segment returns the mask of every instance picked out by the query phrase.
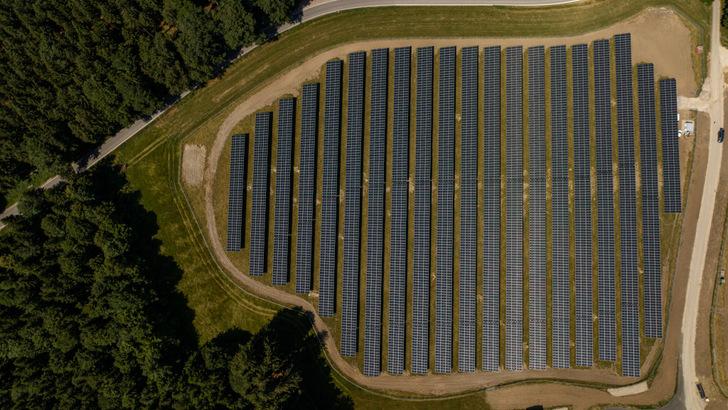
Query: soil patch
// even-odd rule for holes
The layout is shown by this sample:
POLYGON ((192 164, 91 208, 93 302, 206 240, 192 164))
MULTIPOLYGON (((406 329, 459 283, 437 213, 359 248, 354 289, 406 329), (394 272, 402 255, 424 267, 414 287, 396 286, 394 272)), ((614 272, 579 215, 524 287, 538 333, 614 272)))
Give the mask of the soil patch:
POLYGON ((206 148, 201 145, 196 145, 186 144, 184 148, 182 159, 182 178, 185 183, 193 187, 197 187, 201 185, 203 178, 206 156, 206 148))

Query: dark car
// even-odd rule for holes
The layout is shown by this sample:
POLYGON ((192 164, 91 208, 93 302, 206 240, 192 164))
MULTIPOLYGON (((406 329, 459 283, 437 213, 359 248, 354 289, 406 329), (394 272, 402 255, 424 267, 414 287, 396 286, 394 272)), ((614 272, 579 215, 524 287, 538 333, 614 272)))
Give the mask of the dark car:
POLYGON ((725 131, 724 128, 721 128, 718 134, 718 142, 721 143, 723 142, 724 136, 725 131))

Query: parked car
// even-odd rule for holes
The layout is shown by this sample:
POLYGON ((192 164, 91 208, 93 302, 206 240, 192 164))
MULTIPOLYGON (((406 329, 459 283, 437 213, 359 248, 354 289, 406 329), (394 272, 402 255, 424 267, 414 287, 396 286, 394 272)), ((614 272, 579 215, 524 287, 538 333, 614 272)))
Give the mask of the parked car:
POLYGON ((725 131, 724 128, 720 128, 720 130, 718 134, 718 142, 721 143, 722 143, 724 139, 724 135, 725 131))

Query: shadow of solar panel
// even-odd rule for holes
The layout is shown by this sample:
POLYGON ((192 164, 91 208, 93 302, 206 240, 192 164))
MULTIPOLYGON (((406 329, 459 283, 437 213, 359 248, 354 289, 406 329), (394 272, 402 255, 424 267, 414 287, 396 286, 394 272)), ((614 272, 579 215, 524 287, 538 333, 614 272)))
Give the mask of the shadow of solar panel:
POLYGON ((462 106, 461 119, 460 214, 460 231, 461 235, 459 252, 460 258, 459 329, 458 370, 462 372, 474 372, 476 367, 476 291, 477 269, 477 228, 478 154, 478 72, 479 46, 462 48, 462 73, 461 94, 462 106))
POLYGON ((679 125, 678 120, 676 83, 675 79, 659 80, 660 92, 661 123, 662 157, 664 204, 664 213, 680 213, 682 200, 681 194, 679 149, 678 142, 678 131, 679 125))
POLYGON ((247 163, 247 134, 237 134, 232 136, 231 141, 231 153, 229 187, 228 217, 227 234, 227 251, 232 252, 240 251, 244 240, 243 235, 244 231, 245 211, 245 196, 247 189, 246 169, 247 163))
POLYGON ((545 70, 544 49, 543 45, 528 48, 529 114, 529 274, 529 368, 534 369, 545 369, 546 365, 546 222, 545 213, 546 209, 545 156, 545 70))
POLYGON ((324 143, 323 178, 321 208, 321 224, 319 284, 319 314, 323 317, 333 317, 335 308, 336 270, 338 207, 339 144, 341 123, 341 81, 343 61, 337 60, 327 62, 326 74, 324 118, 324 143))
POLYGON ((642 207, 643 227, 643 258, 644 272, 643 276, 644 300, 644 316, 645 336, 653 338, 662 338, 661 264, 660 257, 659 194, 657 166, 657 143, 654 70, 652 64, 638 65, 638 90, 641 174, 642 207))
POLYGON ((439 373, 450 373, 452 368, 452 309, 453 253, 454 169, 455 145, 455 81, 456 47, 440 47, 439 100, 438 159, 437 204, 436 311, 435 348, 435 371, 439 373))
POLYGON ((413 263, 414 267, 412 309, 412 357, 411 372, 418 374, 426 374, 428 369, 429 345, 429 311, 430 249, 431 187, 431 157, 433 82, 433 63, 434 47, 423 47, 417 49, 417 58, 416 121, 415 128, 416 138, 415 165, 415 179, 414 254, 413 263))
POLYGON ((250 251, 249 264, 250 276, 262 276, 266 269, 268 225, 268 215, 267 211, 268 199, 268 185, 269 171, 272 112, 257 113, 255 119, 254 164, 252 202, 250 251))
POLYGON ((589 65, 588 46, 584 44, 572 46, 572 73, 574 156, 574 194, 575 242, 575 334, 576 366, 591 367, 593 364, 593 313, 592 276, 591 172, 590 148, 589 75, 589 65))
POLYGON ((272 284, 278 286, 283 286, 287 284, 289 275, 290 227, 291 201, 292 167, 293 139, 295 111, 295 98, 288 98, 279 100, 276 172, 276 189, 274 219, 274 239, 272 284))
POLYGON ((616 361, 616 321, 615 266, 614 200, 613 179, 611 95, 610 44, 608 40, 594 41, 593 49, 594 57, 594 84, 596 151, 597 191, 598 275, 599 359, 605 361, 616 361))
POLYGON ((299 180, 298 209, 297 245, 296 268, 296 293, 307 294, 311 291, 311 279, 313 267, 313 239, 315 208, 316 155, 318 131, 318 113, 319 83, 304 84, 302 92, 299 180))
POLYGON ((622 376, 639 377, 640 358, 638 280, 636 193, 635 176, 633 92, 631 53, 631 42, 629 34, 615 35, 615 57, 617 98, 619 181, 621 275, 622 327, 622 376))
POLYGON ((522 370, 523 360, 523 308, 522 304, 523 272, 523 159, 522 151, 523 143, 522 115, 523 105, 522 63, 523 55, 522 46, 506 48, 506 176, 507 180, 506 189, 506 341, 505 357, 507 370, 522 370))
POLYGON ((501 159, 500 155, 501 149, 501 48, 497 46, 484 48, 484 78, 483 121, 484 144, 483 235, 483 307, 482 368, 486 371, 498 371, 500 352, 500 229, 501 159))

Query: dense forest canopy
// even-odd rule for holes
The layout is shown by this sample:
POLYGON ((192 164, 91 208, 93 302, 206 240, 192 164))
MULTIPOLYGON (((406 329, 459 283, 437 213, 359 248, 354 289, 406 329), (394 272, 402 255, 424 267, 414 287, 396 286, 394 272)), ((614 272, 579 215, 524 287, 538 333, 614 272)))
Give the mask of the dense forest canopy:
POLYGON ((139 193, 129 191, 123 173, 105 163, 88 173, 72 178, 68 185, 29 193, 20 202, 22 216, 11 218, 0 234, 0 381, 0 408, 77 408, 166 407, 189 408, 350 408, 351 402, 334 385, 307 317, 285 309, 254 336, 235 328, 199 346, 192 320, 194 315, 187 305, 185 297, 175 289, 182 272, 173 260, 160 254, 160 244, 153 237, 157 231, 156 217, 139 206, 139 193))
POLYGON ((159 108, 165 96, 179 94, 196 82, 205 82, 229 51, 263 39, 263 28, 287 21, 296 0, 97 0, 5 0, 0 11, 0 101, 0 196, 23 179, 34 169, 56 171, 119 129, 159 108))

